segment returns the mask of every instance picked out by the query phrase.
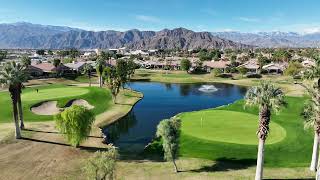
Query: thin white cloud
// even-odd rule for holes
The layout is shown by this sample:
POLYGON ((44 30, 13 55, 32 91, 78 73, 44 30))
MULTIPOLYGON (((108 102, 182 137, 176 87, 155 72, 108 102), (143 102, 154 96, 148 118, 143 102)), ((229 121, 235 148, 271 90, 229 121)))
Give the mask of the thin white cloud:
POLYGON ((69 27, 81 29, 91 31, 101 31, 112 30, 123 31, 127 30, 127 29, 119 27, 111 26, 98 25, 85 22, 77 21, 76 21, 72 19, 62 19, 59 21, 57 21, 61 23, 56 23, 53 25, 62 26, 67 26, 69 27))
POLYGON ((301 34, 319 33, 320 33, 320 24, 318 23, 296 23, 298 24, 294 24, 284 25, 276 28, 280 31, 297 32, 301 34))
POLYGON ((133 16, 136 17, 134 18, 140 21, 148 22, 155 23, 160 22, 160 19, 156 17, 152 16, 144 15, 137 15, 133 16))
POLYGON ((225 28, 227 29, 222 29, 223 32, 235 32, 236 30, 229 28, 225 28))
POLYGON ((310 28, 306 28, 302 30, 302 33, 308 34, 313 33, 319 33, 320 31, 320 27, 308 27, 310 28))
POLYGON ((260 22, 260 19, 256 18, 248 17, 237 17, 236 19, 241 21, 248 22, 260 22))
POLYGON ((234 29, 228 28, 223 28, 221 29, 214 29, 213 32, 241 32, 239 31, 234 29))

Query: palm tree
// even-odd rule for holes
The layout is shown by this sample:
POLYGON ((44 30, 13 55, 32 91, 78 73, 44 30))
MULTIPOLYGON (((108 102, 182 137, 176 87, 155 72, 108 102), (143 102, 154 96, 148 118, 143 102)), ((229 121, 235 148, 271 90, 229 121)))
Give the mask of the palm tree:
POLYGON ((269 82, 261 82, 258 86, 250 88, 246 94, 245 99, 246 105, 257 105, 259 108, 259 125, 257 133, 259 140, 256 174, 255 179, 257 180, 261 180, 263 176, 264 149, 264 144, 269 132, 269 125, 271 118, 271 110, 278 112, 281 106, 285 105, 284 95, 281 89, 276 87, 269 82))
POLYGON ((0 73, 0 82, 3 86, 7 86, 9 90, 11 99, 12 100, 13 114, 15 126, 15 135, 17 139, 21 138, 21 134, 19 126, 19 119, 20 117, 20 121, 21 125, 20 126, 23 130, 24 126, 23 117, 23 113, 21 99, 21 93, 23 85, 22 83, 26 81, 27 77, 25 73, 25 67, 19 64, 14 63, 16 62, 6 63, 3 69, 0 73), (19 113, 19 118, 18 119, 18 115, 19 113))
POLYGON ((89 81, 89 87, 91 87, 91 75, 93 68, 90 64, 85 64, 83 69, 83 73, 86 74, 87 74, 89 81))
POLYGON ((319 107, 320 97, 320 56, 319 56, 315 58, 316 63, 313 67, 309 69, 304 72, 303 79, 313 80, 315 81, 312 87, 311 88, 306 86, 306 85, 301 84, 302 86, 306 88, 307 91, 311 98, 310 102, 307 105, 304 110, 305 117, 306 123, 305 121, 305 126, 308 127, 313 126, 315 130, 314 137, 314 141, 312 157, 310 168, 311 171, 317 171, 318 161, 319 151, 319 147, 320 125, 320 111, 319 107), (310 112, 311 109, 314 112, 310 112))
POLYGON ((319 86, 315 82, 313 88, 307 88, 308 92, 311 97, 306 104, 304 108, 303 115, 303 116, 305 120, 305 128, 309 128, 313 127, 314 129, 314 140, 312 158, 310 166, 310 170, 312 171, 316 171, 320 174, 320 171, 316 170, 320 168, 317 168, 318 163, 319 149, 319 145, 320 125, 320 95, 320 91, 319 86))
POLYGON ((101 57, 99 57, 96 62, 96 70, 98 74, 99 78, 99 87, 102 87, 103 81, 103 73, 106 66, 106 64, 105 60, 101 57))

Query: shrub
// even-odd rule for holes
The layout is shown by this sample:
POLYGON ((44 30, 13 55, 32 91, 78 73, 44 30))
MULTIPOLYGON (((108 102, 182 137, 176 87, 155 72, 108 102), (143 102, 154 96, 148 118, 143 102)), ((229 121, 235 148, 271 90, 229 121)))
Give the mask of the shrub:
POLYGON ((238 67, 237 69, 238 71, 242 76, 246 74, 247 73, 247 69, 243 67, 238 67))
POLYGON ((182 59, 180 63, 181 65, 181 69, 185 71, 188 71, 190 69, 191 65, 191 64, 190 60, 186 59, 182 59))
POLYGON ((213 72, 212 72, 215 77, 221 76, 220 75, 224 72, 220 69, 214 69, 213 72))
POLYGON ((232 74, 224 73, 221 74, 216 77, 226 78, 230 78, 233 77, 232 74))
POLYGON ((294 76, 298 75, 301 71, 303 67, 302 66, 299 62, 290 62, 288 67, 284 72, 285 75, 290 76, 294 76))
POLYGON ((249 74, 245 77, 250 78, 262 78, 262 75, 260 74, 252 73, 254 74, 249 74))
POLYGON ((87 175, 89 179, 103 180, 108 179, 115 179, 114 170, 115 172, 116 162, 118 157, 118 153, 116 148, 112 146, 108 149, 108 151, 101 152, 99 151, 95 152, 93 156, 88 159, 86 164, 84 167, 84 171, 87 175))
POLYGON ((90 133, 91 129, 91 125, 92 125, 95 119, 94 113, 82 106, 80 106, 74 105, 68 108, 67 108, 62 112, 55 116, 56 123, 57 127, 61 133, 65 136, 67 140, 72 146, 77 147, 81 142, 85 140, 90 133))

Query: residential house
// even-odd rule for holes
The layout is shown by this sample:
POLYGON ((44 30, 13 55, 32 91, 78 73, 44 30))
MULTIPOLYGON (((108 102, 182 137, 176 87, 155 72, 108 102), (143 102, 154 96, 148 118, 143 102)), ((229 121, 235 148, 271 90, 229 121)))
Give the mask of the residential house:
POLYGON ((315 66, 315 61, 310 59, 307 59, 303 61, 302 60, 301 64, 303 67, 308 68, 315 66))
POLYGON ((277 63, 271 63, 269 64, 268 64, 262 67, 262 69, 266 71, 268 73, 275 73, 279 74, 280 73, 284 73, 282 72, 286 69, 287 65, 288 64, 282 63, 283 64, 277 63))
POLYGON ((239 67, 243 67, 247 69, 249 73, 258 73, 259 71, 260 66, 259 65, 257 60, 256 59, 252 59, 248 61, 243 64, 238 66, 239 67))
POLYGON ((72 63, 67 63, 63 65, 69 68, 69 69, 77 73, 81 72, 83 69, 86 63, 87 62, 77 62, 73 61, 72 63))
POLYGON ((219 69, 223 71, 224 73, 225 71, 225 69, 230 66, 231 62, 230 64, 230 61, 224 61, 220 60, 222 61, 205 61, 203 64, 203 65, 207 72, 211 72, 214 69, 219 69))
POLYGON ((54 76, 58 72, 62 74, 67 74, 71 72, 69 68, 61 64, 57 67, 56 67, 51 63, 35 63, 28 66, 28 68, 26 70, 30 75, 35 77, 36 76, 50 76, 48 77, 54 76))

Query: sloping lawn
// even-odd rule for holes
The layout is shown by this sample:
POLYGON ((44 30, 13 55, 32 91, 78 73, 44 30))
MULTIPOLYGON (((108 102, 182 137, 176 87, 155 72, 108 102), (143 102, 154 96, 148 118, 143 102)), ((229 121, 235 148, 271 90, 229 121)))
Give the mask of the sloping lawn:
MULTIPOLYGON (((243 104, 243 99, 227 106, 195 112, 183 113, 180 116, 182 120, 182 124, 180 144, 180 156, 185 157, 194 157, 215 160, 220 160, 236 162, 243 164, 255 164, 258 140, 255 134, 258 124, 258 109, 248 107, 244 109, 243 104), (201 118, 203 114, 207 114, 203 120, 201 129, 201 118)), ((298 97, 286 97, 288 106, 281 111, 279 115, 272 114, 270 135, 267 140, 267 144, 265 150, 265 165, 271 167, 297 167, 308 166, 311 158, 313 138, 313 132, 304 130, 302 117, 300 116, 304 102, 304 98, 298 97)))
MULTIPOLYGON (((105 111, 109 106, 111 101, 111 97, 110 93, 106 88, 90 87, 78 87, 62 85, 49 85, 47 86, 43 86, 28 88, 30 87, 24 89, 22 95, 22 101, 25 121, 29 122, 34 121, 46 121, 53 120, 52 116, 41 115, 37 115, 31 112, 30 109, 33 105, 43 101, 54 100, 58 101, 58 107, 64 107, 69 100, 76 99, 83 99, 87 101, 96 108, 93 109, 93 111, 96 115, 101 113, 105 111), (38 88, 39 93, 35 92, 38 88)), ((12 105, 10 97, 8 92, 0 92, 0 123, 8 122, 12 122, 12 105)))
MULTIPOLYGON (((185 113, 180 117, 184 120, 181 129, 184 133, 186 135, 202 139, 214 141, 231 143, 253 145, 257 145, 257 137, 255 133, 256 132, 257 122, 258 116, 252 114, 233 111, 217 110, 211 110, 205 111, 206 110, 197 112, 185 113), (229 135, 230 132, 233 135, 229 135)), ((273 144, 281 141, 286 137, 286 132, 284 128, 274 122, 271 125, 272 132, 268 138, 267 144, 273 144)))

